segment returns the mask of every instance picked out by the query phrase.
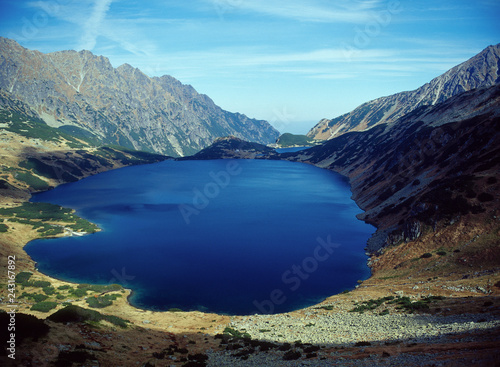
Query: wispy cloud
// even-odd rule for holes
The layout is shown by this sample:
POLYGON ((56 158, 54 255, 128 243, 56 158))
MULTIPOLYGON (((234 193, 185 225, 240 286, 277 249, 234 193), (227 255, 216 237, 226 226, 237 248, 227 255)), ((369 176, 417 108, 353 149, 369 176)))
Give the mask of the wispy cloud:
MULTIPOLYGON (((352 58, 346 59, 343 49, 335 48, 313 49, 300 52, 290 52, 286 50, 274 50, 267 47, 232 47, 186 52, 165 53, 160 51, 148 60, 159 66, 154 70, 145 70, 148 75, 171 74, 186 83, 197 85, 214 78, 231 83, 237 83, 266 76, 270 79, 301 81, 306 86, 309 80, 318 80, 340 82, 350 80, 360 84, 368 80, 395 82, 408 79, 417 80, 412 83, 408 83, 406 89, 413 89, 419 86, 472 56, 479 51, 452 53, 453 45, 444 48, 438 42, 435 47, 406 49, 377 48, 362 50, 354 54, 352 58)), ((137 59, 136 66, 142 69, 142 60, 137 59)), ((390 92, 397 92, 399 87, 394 87, 390 92)), ((377 97, 376 92, 370 97, 377 97)))
POLYGON ((96 0, 92 13, 89 19, 84 23, 83 28, 84 31, 79 43, 79 49, 83 49, 92 50, 95 46, 97 37, 99 36, 101 24, 105 18, 108 11, 113 0, 96 0))
POLYGON ((58 1, 31 1, 26 3, 26 7, 36 9, 40 12, 36 16, 42 19, 46 16, 52 17, 66 21, 81 26, 84 22, 84 18, 85 20, 87 15, 86 12, 87 4, 84 2, 76 4, 71 2, 62 4, 58 1))
POLYGON ((254 48, 235 47, 231 48, 215 49, 206 51, 174 53, 169 54, 169 60, 183 63, 192 60, 196 61, 203 60, 204 67, 211 64, 238 67, 256 67, 270 65, 281 65, 285 66, 291 64, 328 63, 350 63, 353 61, 371 61, 375 59, 388 59, 395 56, 395 51, 383 49, 371 50, 363 50, 359 52, 350 60, 346 59, 345 54, 345 50, 332 48, 324 49, 319 49, 301 52, 268 52, 254 48))
POLYGON ((378 0, 343 0, 339 1, 334 4, 330 1, 328 2, 301 0, 207 0, 218 10, 224 12, 239 11, 252 12, 282 18, 286 18, 309 22, 326 22, 349 23, 358 23, 367 21, 372 15, 372 11, 380 8, 382 1, 378 0))
MULTIPOLYGON (((461 61, 444 59, 440 54, 434 57, 410 55, 404 55, 394 50, 382 49, 362 50, 350 59, 346 59, 342 49, 320 49, 301 52, 266 52, 266 49, 236 47, 234 48, 214 49, 205 51, 172 53, 151 55, 147 62, 156 62, 158 67, 153 74, 148 70, 144 71, 150 75, 172 74, 185 82, 193 82, 200 78, 213 77, 229 80, 244 78, 261 75, 286 76, 293 75, 294 78, 317 79, 357 79, 364 80, 367 75, 374 77, 383 75, 393 77, 408 76, 418 72, 434 70, 436 75, 461 61)), ((141 60, 137 58, 137 66, 142 69, 141 60)))

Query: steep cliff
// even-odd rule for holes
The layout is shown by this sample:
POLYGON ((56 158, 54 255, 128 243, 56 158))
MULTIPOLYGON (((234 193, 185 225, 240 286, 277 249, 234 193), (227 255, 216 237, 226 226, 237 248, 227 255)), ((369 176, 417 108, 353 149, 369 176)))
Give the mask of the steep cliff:
POLYGON ((207 96, 196 92, 194 88, 168 76, 150 78, 139 70, 127 64, 114 68, 106 57, 93 55, 90 51, 64 51, 45 54, 23 48, 14 41, 0 37, 0 90, 25 103, 50 125, 77 136, 92 133, 96 139, 104 143, 121 145, 126 147, 179 156, 193 153, 210 144, 215 138, 230 135, 264 144, 275 142, 279 133, 265 121, 251 119, 241 114, 224 111, 207 96))
POLYGON ((494 46, 490 46, 477 55, 434 79, 416 90, 403 92, 366 102, 351 112, 333 119, 323 119, 306 134, 311 138, 327 140, 351 131, 362 131, 383 123, 390 123, 418 108, 427 105, 435 105, 444 101, 451 97, 472 89, 492 86, 500 81, 500 43, 494 46))

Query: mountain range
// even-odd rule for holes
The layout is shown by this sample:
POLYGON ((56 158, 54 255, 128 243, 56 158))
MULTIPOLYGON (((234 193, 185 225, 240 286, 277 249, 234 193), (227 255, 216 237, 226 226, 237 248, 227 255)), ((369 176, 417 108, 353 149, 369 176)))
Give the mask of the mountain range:
POLYGON ((0 37, 0 91, 10 99, 22 101, 40 118, 52 127, 56 127, 67 133, 104 143, 175 156, 182 156, 192 154, 209 145, 218 137, 233 135, 246 140, 267 144, 275 142, 279 134, 268 122, 249 118, 242 114, 229 112, 219 108, 208 96, 198 93, 192 86, 183 84, 171 76, 149 77, 138 69, 126 64, 114 68, 106 57, 93 55, 90 51, 64 51, 45 54, 23 48, 15 41, 0 37))
POLYGON ((310 138, 327 140, 351 131, 362 131, 383 123, 390 123, 422 106, 438 104, 455 95, 477 88, 492 86, 500 81, 500 43, 486 48, 480 53, 461 64, 456 66, 417 89, 379 98, 365 103, 348 113, 333 119, 323 119, 306 134, 310 138))
MULTIPOLYGON (((265 145, 276 140, 277 132, 265 122, 260 124, 241 115, 225 112, 213 104, 210 99, 170 77, 150 78, 127 64, 114 69, 107 59, 84 52, 67 51, 47 54, 26 50, 13 41, 0 39, 2 47, 0 90, 0 104, 8 115, 22 116, 23 125, 9 125, 10 131, 26 136, 26 126, 72 147, 91 149, 94 139, 122 146, 162 152, 169 151, 178 156, 196 153, 184 159, 248 158, 253 159, 284 159, 309 163, 338 172, 349 178, 353 193, 353 198, 364 211, 359 218, 375 225, 379 229, 367 248, 371 254, 400 240, 414 240, 422 234, 423 227, 437 228, 458 220, 457 216, 487 210, 499 186, 495 181, 499 169, 500 141, 498 130, 500 114, 500 94, 499 79, 500 45, 490 46, 474 57, 412 92, 404 92, 372 101, 341 117, 344 131, 321 144, 297 153, 279 154, 265 145), (239 121, 240 133, 228 133, 223 129, 224 119, 210 125, 219 133, 209 132, 205 124, 208 110, 223 116, 244 119, 249 123, 244 133, 256 139, 242 138, 243 123, 239 121), (168 117, 181 106, 179 100, 184 104, 185 116, 168 117), (178 126, 183 126, 185 140, 182 148, 178 126), (160 124, 156 119, 160 113, 169 123, 160 124), (211 139, 215 141, 212 145, 195 153, 211 139), (381 114, 381 110, 390 110, 391 114, 381 114), (91 106, 101 106, 99 112, 91 106)), ((54 165, 57 172, 64 169, 60 159, 30 154, 28 158, 54 165)), ((71 170, 69 181, 84 177, 78 170, 71 170)), ((53 177, 37 176, 53 185, 53 177)), ((7 182, 15 186, 17 180, 13 177, 7 182)))
MULTIPOLYGON (((191 156, 176 159, 279 159, 310 164, 340 173, 349 179, 353 198, 364 212, 357 217, 377 227, 367 246, 371 276, 352 289, 330 297, 317 305, 287 314, 242 317, 173 310, 165 313, 135 309, 126 302, 131 291, 112 286, 69 283, 43 275, 23 249, 27 242, 39 238, 96 231, 95 227, 68 209, 49 204, 28 202, 32 193, 119 167, 158 162, 172 157, 115 146, 101 146, 110 143, 183 155, 194 151, 218 133, 209 132, 202 110, 244 119, 219 109, 205 97, 170 77, 150 78, 127 65, 114 70, 107 59, 84 52, 65 52, 46 55, 22 48, 11 41, 0 39, 0 256, 15 265, 16 300, 15 325, 16 365, 67 365, 90 362, 101 365, 161 365, 172 359, 184 365, 203 365, 218 352, 232 359, 228 366, 276 355, 284 360, 316 364, 352 362, 370 365, 433 364, 437 361, 450 365, 494 365, 499 358, 500 276, 500 87, 494 61, 499 47, 490 47, 465 68, 459 66, 448 71, 447 80, 428 84, 426 101, 416 106, 413 92, 385 98, 395 115, 369 125, 357 125, 352 111, 352 128, 364 131, 346 131, 306 150, 280 154, 266 145, 277 133, 266 124, 245 119, 255 139, 241 139, 241 133, 215 139, 213 144, 191 156), (295 340, 299 329, 322 337, 313 343, 283 342, 283 333, 295 340), (194 138, 182 146, 180 131, 194 138), (79 70, 75 61, 89 58, 79 70), (184 115, 169 116, 172 111, 186 111, 184 115), (92 307, 108 307, 101 313, 92 307), (156 140, 150 135, 152 131, 159 134, 156 140)), ((303 272, 308 264, 322 267, 316 250, 299 266, 292 267, 305 280, 315 272, 303 272)), ((366 103, 366 119, 376 117, 377 102, 366 103)), ((120 280, 134 275, 124 268, 110 272, 120 280)), ((0 351, 0 364, 7 365, 7 343, 0 351)), ((304 142, 305 137, 283 136, 289 143, 304 142)), ((10 287, 2 287, 0 297, 11 300, 10 287)), ((0 318, 6 323, 14 316, 0 311, 0 318)), ((274 289, 269 299, 281 300, 274 289)), ((3 308, 11 310, 11 301, 3 302, 3 308)), ((12 338, 4 327, 3 340, 12 338)))

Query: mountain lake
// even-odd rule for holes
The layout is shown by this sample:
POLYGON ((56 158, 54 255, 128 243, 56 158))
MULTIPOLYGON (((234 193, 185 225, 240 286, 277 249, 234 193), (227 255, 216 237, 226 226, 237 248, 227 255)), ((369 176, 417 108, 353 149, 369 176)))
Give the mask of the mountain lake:
POLYGON ((108 284, 117 283, 133 290, 129 302, 139 308, 162 311, 174 308, 238 315, 281 313, 316 304, 329 296, 356 287, 357 281, 368 278, 370 273, 364 248, 375 228, 355 218, 361 211, 350 198, 351 194, 347 180, 339 174, 310 165, 283 161, 249 160, 169 161, 154 164, 128 167, 106 172, 35 195, 32 202, 47 202, 76 209, 78 215, 98 224, 102 231, 88 235, 30 241, 25 249, 40 271, 52 277, 78 283, 108 284))

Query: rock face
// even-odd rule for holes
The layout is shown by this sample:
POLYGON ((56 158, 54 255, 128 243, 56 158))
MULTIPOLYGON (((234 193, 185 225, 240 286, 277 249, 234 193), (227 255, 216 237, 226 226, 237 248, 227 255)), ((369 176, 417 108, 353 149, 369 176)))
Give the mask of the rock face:
POLYGON ((64 51, 45 54, 23 48, 14 41, 0 37, 0 91, 25 103, 48 124, 76 135, 87 135, 91 131, 100 142, 177 156, 191 154, 209 145, 217 137, 233 135, 246 140, 267 144, 275 142, 279 134, 270 124, 265 121, 251 119, 241 114, 224 111, 207 96, 196 92, 191 86, 182 84, 171 76, 148 77, 138 69, 126 64, 114 69, 107 58, 94 55, 88 51, 64 51))
POLYGON ((490 46, 474 57, 450 70, 414 91, 408 91, 376 99, 363 104, 351 112, 333 119, 323 119, 306 134, 311 138, 327 140, 351 131, 362 131, 383 123, 390 123, 422 106, 429 105, 435 105, 444 101, 451 97, 472 89, 492 86, 500 81, 500 44, 490 46))

